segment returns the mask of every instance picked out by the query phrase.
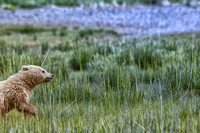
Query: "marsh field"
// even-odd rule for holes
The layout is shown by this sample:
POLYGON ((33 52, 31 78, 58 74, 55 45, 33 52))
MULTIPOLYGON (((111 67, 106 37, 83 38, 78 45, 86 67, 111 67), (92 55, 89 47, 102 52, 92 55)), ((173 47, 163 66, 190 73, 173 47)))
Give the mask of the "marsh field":
POLYGON ((36 106, 39 111, 39 116, 36 118, 25 119, 23 115, 14 110, 8 114, 5 121, 0 120, 0 132, 32 132, 36 133, 43 132, 124 132, 153 132, 196 132, 200 131, 199 115, 200 105, 200 97, 199 93, 200 89, 200 34, 186 34, 133 38, 120 38, 117 32, 111 30, 99 29, 80 29, 76 27, 73 30, 66 27, 58 28, 39 28, 28 26, 21 27, 9 26, 1 26, 0 31, 0 80, 5 80, 11 75, 19 71, 22 65, 32 64, 41 66, 50 72, 55 74, 55 78, 49 83, 41 85, 34 89, 30 103, 36 106))
MULTIPOLYGON (((129 5, 141 3, 146 4, 155 4, 160 2, 163 0, 0 0, 0 5, 4 5, 5 7, 9 9, 22 8, 33 8, 40 7, 45 5, 49 5, 66 6, 71 6, 71 7, 75 6, 86 5, 103 4, 108 4, 115 3, 120 5, 125 4, 129 5)), ((169 2, 186 3, 194 2, 198 2, 199 1, 189 0, 169 0, 169 2)))

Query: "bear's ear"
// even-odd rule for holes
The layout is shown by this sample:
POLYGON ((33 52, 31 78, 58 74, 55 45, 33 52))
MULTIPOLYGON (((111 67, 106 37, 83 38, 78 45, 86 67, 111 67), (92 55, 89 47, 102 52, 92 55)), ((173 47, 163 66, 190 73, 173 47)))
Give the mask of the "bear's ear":
POLYGON ((22 66, 21 70, 22 68, 22 71, 26 71, 30 69, 29 68, 28 66, 22 66))

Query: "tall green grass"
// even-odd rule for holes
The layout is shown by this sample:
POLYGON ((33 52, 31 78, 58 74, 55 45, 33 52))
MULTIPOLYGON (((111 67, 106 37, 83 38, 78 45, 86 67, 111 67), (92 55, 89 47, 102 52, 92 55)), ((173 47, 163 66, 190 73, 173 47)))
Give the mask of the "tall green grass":
MULTIPOLYGON (((39 7, 45 5, 49 5, 66 6, 78 6, 82 4, 86 5, 90 5, 104 3, 113 3, 124 4, 131 5, 137 3, 151 4, 155 4, 161 1, 162 0, 1 0, 0 3, 1 4, 9 4, 5 7, 8 9, 16 9, 17 7, 26 8, 32 8, 39 7)), ((171 2, 178 2, 183 3, 187 2, 188 3, 192 1, 193 0, 186 0, 188 1, 180 0, 168 0, 171 2)))
MULTIPOLYGON (((4 38, 14 37, 6 34, 0 38, 0 52, 0 80, 5 80, 11 75, 19 71, 22 65, 31 64, 40 65, 48 71, 55 74, 55 78, 49 83, 41 85, 35 88, 31 100, 31 104, 35 105, 39 110, 39 116, 36 118, 25 119, 23 115, 14 110, 8 114, 5 121, 0 120, 0 131, 3 132, 197 132, 200 130, 199 121, 200 98, 198 94, 200 90, 199 73, 199 54, 200 44, 199 35, 193 35, 167 36, 154 39, 153 38, 125 39, 108 40, 77 38, 78 34, 71 39, 71 32, 64 36, 52 35, 51 30, 41 33, 37 33, 38 38, 35 41, 36 45, 22 45, 20 42, 12 43, 4 38), (41 35, 45 38, 51 35, 58 40, 64 39, 62 43, 56 44, 52 44, 49 42, 41 43, 41 35), (45 55, 47 57, 44 63, 45 55)), ((14 34, 24 36, 24 33, 11 33, 14 34)), ((89 37, 96 38, 96 34, 89 37)), ((26 34, 28 38, 32 34, 26 34)))

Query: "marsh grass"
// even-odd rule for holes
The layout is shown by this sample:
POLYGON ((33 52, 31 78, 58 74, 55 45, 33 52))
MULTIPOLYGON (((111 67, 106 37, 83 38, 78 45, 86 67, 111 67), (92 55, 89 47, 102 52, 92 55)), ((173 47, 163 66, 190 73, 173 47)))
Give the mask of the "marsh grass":
POLYGON ((92 58, 92 53, 88 50, 84 49, 80 49, 82 50, 75 51, 71 58, 70 63, 73 69, 77 70, 81 70, 81 69, 85 70, 87 67, 87 63, 89 63, 92 58))
POLYGON ((149 68, 153 68, 156 69, 161 66, 162 66, 164 58, 160 53, 156 52, 156 50, 154 49, 142 47, 142 48, 135 49, 134 54, 134 60, 136 64, 140 67, 145 69, 149 68))
POLYGON ((121 52, 119 56, 117 56, 117 60, 119 65, 133 65, 134 61, 134 58, 133 51, 129 50, 126 50, 122 52, 122 54, 121 52))
POLYGON ((60 43, 52 48, 54 50, 58 50, 63 52, 66 51, 71 50, 73 48, 70 43, 71 42, 67 41, 64 43, 60 43))
POLYGON ((87 28, 89 29, 80 30, 79 32, 79 36, 82 38, 92 36, 99 35, 97 36, 101 35, 99 36, 106 34, 117 35, 117 32, 116 32, 112 30, 99 29, 95 29, 87 28))
POLYGON ((155 39, 151 38, 140 38, 131 40, 118 39, 113 41, 109 40, 87 40, 83 38, 77 39, 78 31, 72 39, 70 31, 66 37, 52 36, 52 30, 37 33, 37 40, 34 46, 22 43, 30 36, 32 41, 32 34, 16 33, 16 39, 11 35, 4 34, 0 39, 0 73, 0 80, 5 80, 11 75, 19 71, 22 65, 30 64, 39 65, 43 63, 42 67, 55 74, 55 78, 49 83, 41 85, 35 88, 30 102, 39 109, 39 114, 38 118, 25 119, 23 115, 14 110, 8 114, 5 121, 0 120, 0 131, 3 132, 197 132, 200 130, 199 121, 199 113, 200 105, 199 88, 200 84, 199 79, 199 42, 198 35, 187 35, 160 37, 155 39), (50 41, 50 36, 59 41, 63 41, 61 45, 49 43, 43 44, 45 38, 50 41), (49 48, 49 53, 44 63, 43 62, 49 48), (14 39, 16 43, 10 43, 10 38, 14 39), (22 40, 17 40, 18 38, 17 34, 20 34, 22 40), (28 36, 23 38, 24 34, 28 36), (66 46, 63 44, 67 41, 66 46))
POLYGON ((50 29, 40 27, 36 27, 28 25, 24 26, 19 26, 5 27, 1 27, 1 34, 10 34, 14 32, 15 33, 30 34, 37 33, 38 32, 42 32, 50 30, 50 29))
POLYGON ((49 44, 47 43, 42 43, 41 46, 41 53, 44 54, 49 50, 49 44))
MULTIPOLYGON (((92 0, 94 1, 88 0, 56 0, 52 1, 46 0, 33 0, 29 1, 17 0, 2 0, 1 2, 0 0, 0 4, 8 4, 4 7, 6 7, 6 9, 15 9, 19 7, 24 8, 34 8, 39 7, 45 5, 49 5, 66 6, 80 6, 82 4, 87 5, 107 3, 116 3, 120 5, 122 4, 126 4, 131 5, 136 3, 151 4, 156 4, 161 1, 157 0, 124 0, 92 0)), ((186 1, 180 0, 168 0, 171 2, 178 2, 183 3, 186 1)), ((192 1, 190 0, 186 0, 187 4, 188 4, 192 1)))
POLYGON ((67 27, 62 27, 59 32, 59 35, 62 36, 66 36, 68 32, 67 31, 67 27))

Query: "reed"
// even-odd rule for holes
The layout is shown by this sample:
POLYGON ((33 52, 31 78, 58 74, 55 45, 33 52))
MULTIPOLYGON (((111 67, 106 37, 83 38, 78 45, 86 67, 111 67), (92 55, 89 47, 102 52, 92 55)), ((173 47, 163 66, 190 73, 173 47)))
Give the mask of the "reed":
POLYGON ((0 73, 0 80, 6 79, 11 75, 19 71, 21 66, 26 64, 43 65, 44 68, 55 74, 55 78, 50 83, 41 85, 34 90, 31 100, 31 104, 37 106, 39 110, 39 114, 38 118, 25 119, 23 115, 14 110, 9 113, 5 121, 0 120, 0 132, 197 132, 200 130, 199 121, 200 98, 199 93, 200 88, 199 75, 199 64, 200 58, 199 54, 200 44, 199 35, 194 35, 191 39, 191 35, 169 36, 160 37, 154 40, 151 37, 125 40, 126 39, 110 40, 102 40, 95 36, 91 35, 94 39, 77 38, 80 32, 68 31, 67 36, 59 36, 52 34, 52 30, 46 30, 41 33, 37 31, 37 40, 32 39, 32 35, 28 33, 13 33, 9 35, 0 36, 0 73), (60 41, 59 44, 64 44, 67 42, 66 48, 57 48, 58 44, 52 42, 51 37, 55 40, 60 41), (28 45, 32 40, 35 45, 28 45), (76 65, 71 65, 73 60, 76 65), (21 40, 17 37, 20 34, 21 40), (11 37, 13 41, 14 43, 10 42, 11 37), (46 38, 45 43, 41 42, 46 38))

